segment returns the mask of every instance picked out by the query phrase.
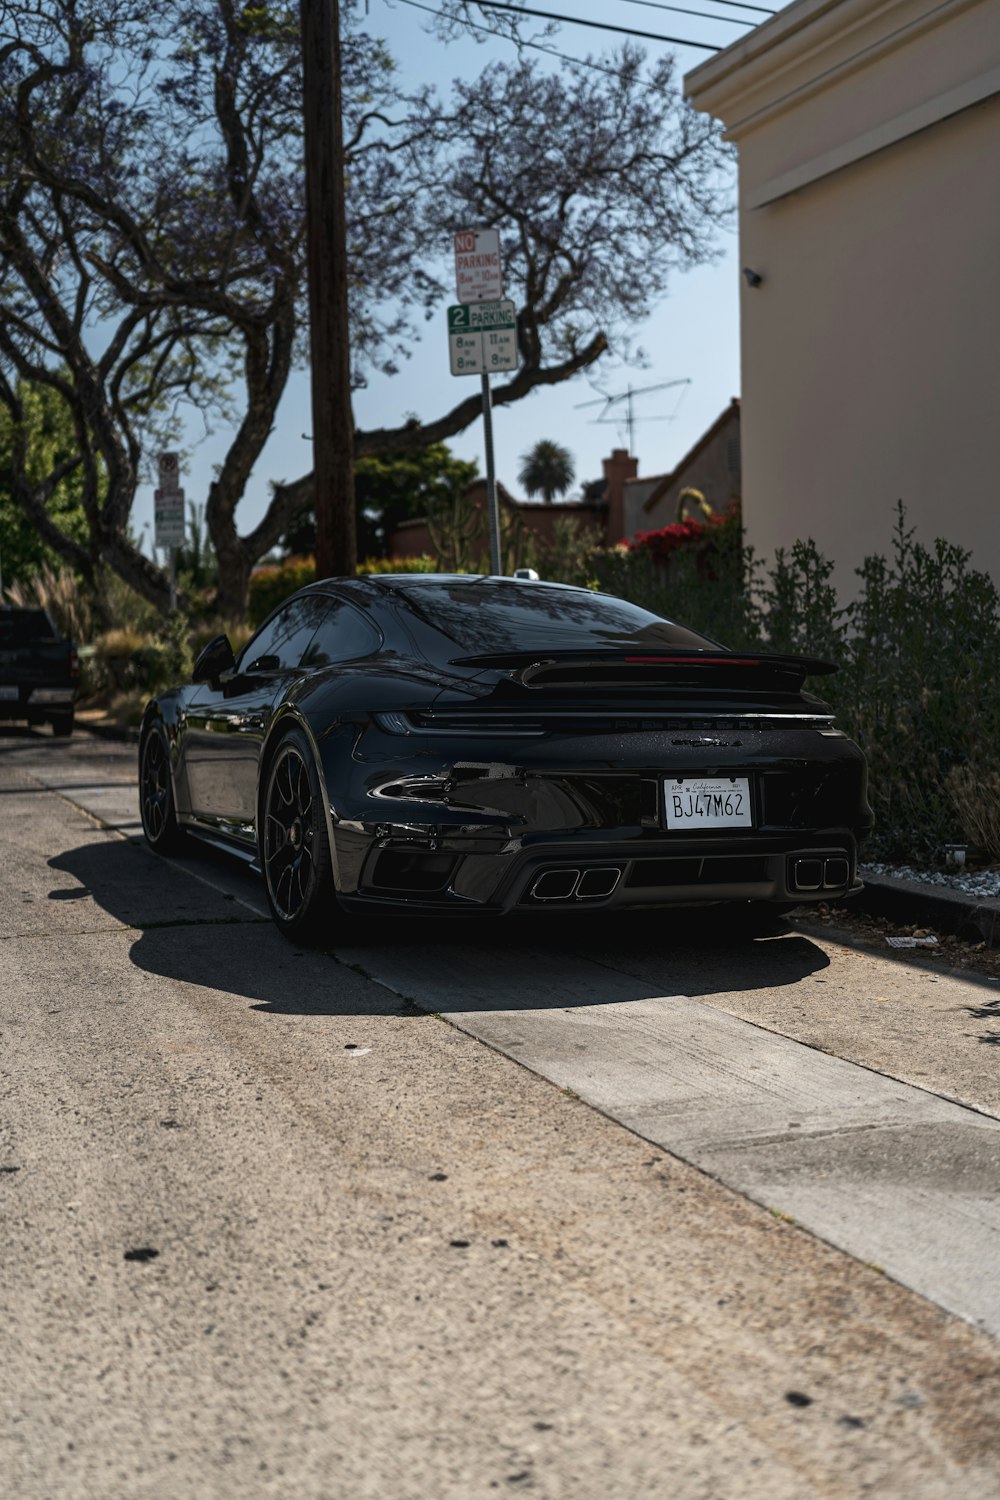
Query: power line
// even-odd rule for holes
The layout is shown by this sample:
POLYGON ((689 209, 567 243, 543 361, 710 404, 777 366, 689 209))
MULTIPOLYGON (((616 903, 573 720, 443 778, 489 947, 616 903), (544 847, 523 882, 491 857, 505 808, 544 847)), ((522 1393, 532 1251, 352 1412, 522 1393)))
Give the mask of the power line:
MULTIPOLYGON (((760 13, 767 16, 773 16, 778 12, 754 4, 746 3, 746 0, 708 0, 711 4, 748 10, 760 13)), ((668 10, 674 9, 671 5, 665 4, 660 0, 623 0, 623 3, 637 4, 648 8, 668 10)), ((707 13, 701 12, 703 19, 729 19, 722 17, 710 17, 707 13)))
POLYGON ((675 45, 680 45, 713 52, 722 50, 719 46, 693 41, 689 39, 650 33, 632 28, 617 26, 609 23, 590 20, 504 3, 499 0, 476 0, 481 9, 496 10, 513 13, 519 16, 530 16, 557 21, 562 24, 577 25, 675 45))
MULTIPOLYGON (((535 42, 520 40, 518 46, 528 47, 565 62, 573 66, 589 68, 617 78, 619 74, 616 70, 589 59, 580 59, 535 42)), ((408 5, 440 18, 444 13, 418 0, 397 0, 400 3, 408 5)), ((481 31, 495 38, 497 33, 487 26, 464 19, 461 24, 465 27, 481 31)))
POLYGON ((664 3, 653 3, 653 0, 626 0, 626 3, 634 3, 647 5, 654 9, 687 15, 696 17, 701 20, 710 20, 728 24, 744 26, 750 26, 756 24, 744 17, 735 18, 730 16, 715 15, 701 10, 692 10, 685 7, 664 3))

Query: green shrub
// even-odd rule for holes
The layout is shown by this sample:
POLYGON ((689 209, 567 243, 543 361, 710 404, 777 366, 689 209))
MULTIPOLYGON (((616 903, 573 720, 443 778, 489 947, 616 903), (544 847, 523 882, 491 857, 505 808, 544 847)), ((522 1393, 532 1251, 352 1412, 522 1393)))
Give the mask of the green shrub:
POLYGON ((995 785, 1000 741, 1000 696, 996 689, 996 663, 1000 658, 1000 596, 989 576, 970 567, 970 553, 940 538, 929 548, 917 541, 900 504, 890 556, 869 555, 858 570, 861 592, 849 604, 842 604, 831 581, 832 565, 809 538, 777 553, 771 570, 761 568, 735 528, 708 559, 700 546, 673 548, 662 561, 649 546, 602 550, 593 556, 599 586, 703 632, 729 646, 817 656, 839 663, 839 674, 815 681, 815 690, 832 703, 842 727, 865 749, 870 765, 870 795, 877 819, 871 854, 932 864, 969 824, 976 776, 986 792, 995 785), (977 768, 967 776, 955 775, 965 767, 977 768))
POLYGON ((947 786, 952 769, 974 763, 996 771, 1000 731, 1000 702, 996 688, 996 663, 1000 654, 1000 596, 988 575, 969 567, 970 553, 939 538, 930 549, 917 542, 899 506, 891 559, 869 556, 858 570, 863 591, 845 612, 847 631, 846 667, 833 692, 844 724, 867 752, 871 770, 872 799, 878 821, 877 844, 890 858, 937 859, 943 844, 956 839, 956 810, 947 786))
POLYGON ((251 624, 255 629, 279 603, 302 587, 316 580, 316 560, 311 557, 289 557, 280 563, 262 565, 255 569, 250 579, 248 615, 251 624))
POLYGON ((359 577, 374 574, 431 574, 441 570, 436 559, 426 554, 421 556, 400 558, 368 557, 357 565, 356 573, 359 577))
POLYGON ((86 696, 96 696, 145 694, 146 698, 190 679, 193 661, 188 620, 179 611, 161 620, 156 630, 143 632, 127 626, 110 630, 97 637, 92 647, 84 654, 86 662, 82 690, 86 696))
POLYGON ((745 547, 739 513, 736 508, 706 524, 686 520, 656 532, 642 534, 636 542, 591 553, 592 574, 600 589, 629 599, 653 612, 681 622, 711 638, 739 648, 761 644, 761 612, 754 596, 754 564, 751 550, 745 547))
POLYGON ((554 520, 551 538, 547 540, 535 539, 534 560, 517 561, 516 566, 534 566, 544 580, 582 587, 593 586, 594 576, 593 557, 598 548, 600 537, 599 528, 570 514, 560 514, 554 520))
POLYGON ((109 690, 120 692, 136 686, 133 658, 150 647, 152 643, 148 635, 129 626, 112 628, 96 637, 93 643, 92 667, 88 684, 96 693, 109 690))
POLYGON ((762 583, 754 589, 756 604, 754 616, 755 632, 772 652, 813 656, 839 663, 844 661, 848 646, 848 612, 839 605, 835 586, 829 581, 834 565, 820 554, 814 541, 810 538, 805 541, 797 540, 789 551, 777 549, 773 568, 762 583))
POLYGON ((104 621, 113 621, 117 627, 125 628, 138 632, 155 632, 163 619, 159 610, 124 581, 108 565, 102 565, 98 570, 96 591, 101 603, 101 613, 104 621))

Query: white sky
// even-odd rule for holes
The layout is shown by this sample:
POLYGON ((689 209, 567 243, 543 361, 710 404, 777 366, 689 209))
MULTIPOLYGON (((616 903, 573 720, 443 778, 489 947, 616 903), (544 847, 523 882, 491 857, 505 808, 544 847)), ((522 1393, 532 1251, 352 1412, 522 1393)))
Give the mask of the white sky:
MULTIPOLYGON (((732 226, 718 235, 722 257, 717 264, 675 276, 648 321, 634 333, 650 359, 646 368, 596 370, 600 390, 611 394, 686 378, 691 384, 636 398, 633 450, 642 476, 670 471, 733 396, 740 395, 737 241, 734 215, 732 226)), ((626 441, 623 402, 613 409, 620 420, 596 422, 602 408, 577 409, 598 396, 593 373, 538 392, 494 414, 497 477, 514 495, 521 494, 516 478, 520 456, 540 438, 555 439, 571 449, 579 482, 601 476, 601 459, 626 441)), ((450 376, 445 311, 449 296, 396 377, 373 376, 368 389, 355 393, 355 419, 360 427, 394 426, 413 413, 426 420, 440 415, 479 385, 476 378, 450 376)), ((368 30, 386 39, 406 79, 435 82, 444 89, 453 77, 480 75, 492 56, 512 56, 510 44, 491 40, 481 46, 466 40, 446 47, 424 30, 430 17, 402 0, 369 0, 368 30)), ((677 5, 723 18, 715 21, 675 13, 647 0, 531 0, 538 8, 722 46, 740 38, 762 16, 712 0, 677 0, 677 5)), ((246 532, 264 514, 271 480, 292 480, 311 468, 308 376, 300 372, 291 381, 270 440, 252 476, 237 515, 240 530, 246 532)), ((181 478, 188 498, 203 503, 214 468, 226 450, 229 435, 221 430, 206 440, 194 423, 187 440, 194 445, 181 478)), ((580 57, 619 45, 625 38, 577 26, 564 26, 554 45, 567 54, 580 57)), ((650 59, 673 49, 681 76, 712 55, 707 50, 643 41, 650 59)), ((448 442, 455 454, 485 466, 481 420, 448 442)), ((133 513, 134 528, 148 552, 152 533, 152 485, 140 487, 133 513)), ((442 266, 451 261, 450 238, 442 234, 442 266)))

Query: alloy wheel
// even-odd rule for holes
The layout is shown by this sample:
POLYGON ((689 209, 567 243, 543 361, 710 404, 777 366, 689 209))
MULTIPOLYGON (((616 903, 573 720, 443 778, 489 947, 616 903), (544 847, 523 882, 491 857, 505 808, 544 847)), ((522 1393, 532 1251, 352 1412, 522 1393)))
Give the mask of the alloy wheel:
POLYGON ((161 734, 154 728, 148 735, 144 747, 141 787, 141 809, 144 828, 149 839, 154 844, 162 839, 167 828, 170 812, 171 789, 166 748, 161 734))
POLYGON ((280 752, 269 781, 265 819, 264 855, 268 885, 273 903, 284 920, 291 921, 300 915, 307 902, 314 869, 315 824, 314 819, 314 802, 308 768, 295 746, 287 746, 280 752))

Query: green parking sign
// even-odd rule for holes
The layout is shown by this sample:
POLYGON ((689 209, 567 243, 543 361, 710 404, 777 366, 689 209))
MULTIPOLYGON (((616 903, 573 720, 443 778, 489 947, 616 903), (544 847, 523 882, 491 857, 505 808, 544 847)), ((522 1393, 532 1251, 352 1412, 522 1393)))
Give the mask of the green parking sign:
POLYGON ((499 301, 451 305, 448 310, 449 349, 452 375, 486 374, 517 369, 516 312, 513 301, 505 299, 499 301))

